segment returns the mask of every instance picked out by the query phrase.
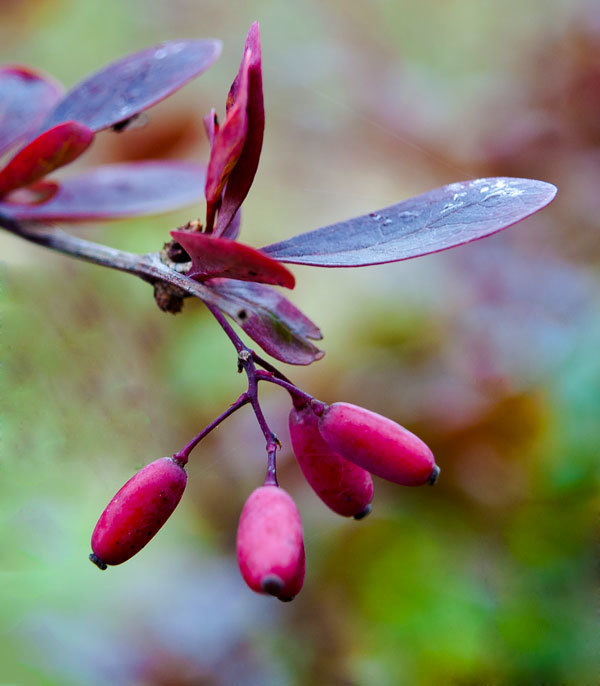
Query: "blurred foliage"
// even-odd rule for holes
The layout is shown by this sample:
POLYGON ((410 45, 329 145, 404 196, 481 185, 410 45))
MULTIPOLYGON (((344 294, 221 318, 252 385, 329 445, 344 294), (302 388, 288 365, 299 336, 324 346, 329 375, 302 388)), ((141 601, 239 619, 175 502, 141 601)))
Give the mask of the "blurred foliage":
MULTIPOLYGON (((244 212, 243 237, 257 246, 391 203, 447 182, 483 175, 533 176, 558 184, 559 196, 549 209, 500 236, 418 261, 357 270, 294 269, 299 283, 292 299, 323 327, 326 358, 309 368, 285 370, 296 382, 327 402, 342 399, 384 413, 419 433, 433 448, 443 472, 435 489, 403 489, 377 480, 374 513, 361 523, 341 520, 326 510, 302 479, 286 440, 287 396, 276 389, 264 389, 265 410, 282 440, 280 482, 298 501, 304 521, 308 562, 306 588, 290 606, 254 595, 244 587, 233 558, 236 521, 245 497, 263 479, 263 438, 245 409, 214 433, 191 457, 189 492, 163 532, 141 555, 101 575, 87 560, 90 531, 109 498, 137 467, 178 449, 243 389, 231 349, 200 303, 189 303, 177 318, 157 311, 148 285, 2 237, 2 452, 0 488, 0 684, 61 685, 324 684, 386 686, 425 684, 595 684, 599 672, 597 598, 598 469, 600 438, 599 186, 600 14, 597 3, 576 0, 409 2, 403 0, 225 3, 212 1, 3 0, 0 59, 45 68, 71 86, 84 74, 129 51, 169 38, 215 36, 224 39, 224 56, 207 74, 152 111, 147 127, 118 135, 103 133, 81 164, 159 156, 207 159, 200 117, 225 99, 250 21, 261 21, 267 125, 263 160, 244 212)), ((172 228, 203 212, 200 206, 163 217, 76 230, 128 250, 157 250, 172 228)))

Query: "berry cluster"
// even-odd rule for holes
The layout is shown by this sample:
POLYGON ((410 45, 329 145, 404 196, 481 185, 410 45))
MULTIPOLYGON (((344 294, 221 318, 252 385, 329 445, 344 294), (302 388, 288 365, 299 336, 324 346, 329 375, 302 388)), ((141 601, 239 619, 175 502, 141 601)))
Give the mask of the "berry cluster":
POLYGON ((254 362, 263 363, 252 351, 243 348, 238 358, 248 374, 249 388, 230 408, 207 427, 180 452, 153 462, 142 469, 119 490, 102 514, 93 532, 91 560, 101 569, 124 562, 141 550, 167 520, 181 499, 187 480, 184 467, 191 451, 215 426, 246 403, 252 404, 267 438, 268 465, 265 483, 250 495, 242 509, 237 536, 237 557, 242 576, 251 590, 275 596, 283 601, 292 600, 302 588, 305 572, 305 555, 300 514, 292 498, 277 482, 275 456, 279 441, 268 429, 258 403, 257 384, 260 380, 270 381, 287 388, 294 403, 289 416, 289 428, 292 447, 305 478, 322 501, 337 514, 360 519, 370 512, 373 495, 372 474, 402 485, 413 486, 435 483, 440 471, 429 448, 416 436, 392 420, 358 406, 341 402, 327 405, 309 396, 275 371, 257 370, 254 362))
MULTIPOLYGON (((203 224, 198 219, 175 231, 163 252, 164 262, 202 286, 203 300, 238 352, 238 371, 247 373, 248 388, 238 399, 179 452, 147 465, 116 494, 98 521, 92 537, 92 561, 101 568, 122 563, 139 551, 167 520, 181 498, 186 482, 185 466, 194 447, 223 420, 245 405, 250 403, 266 441, 267 467, 265 483, 251 494, 242 509, 237 536, 237 557, 241 573, 250 589, 289 601, 301 590, 306 570, 301 518, 292 497, 277 484, 276 457, 280 444, 264 417, 257 393, 262 380, 285 388, 292 398, 289 426, 291 444, 303 474, 320 499, 338 515, 360 519, 370 512, 373 495, 373 475, 404 486, 434 484, 440 471, 429 448, 414 434, 387 418, 343 401, 329 406, 307 394, 243 343, 222 313, 229 314, 249 336, 274 358, 292 364, 310 364, 324 354, 307 339, 320 339, 320 329, 271 286, 294 287, 294 276, 282 262, 332 266, 355 266, 385 262, 448 247, 476 235, 469 215, 474 212, 480 220, 490 198, 496 206, 492 217, 485 225, 485 232, 496 230, 498 205, 530 192, 536 203, 542 202, 539 185, 530 190, 528 182, 500 179, 452 185, 385 210, 305 234, 258 250, 237 241, 240 227, 240 209, 256 173, 263 140, 264 119, 259 28, 255 22, 248 33, 240 68, 228 94, 225 117, 221 125, 213 109, 204 121, 211 148, 205 183, 206 215, 203 224), (432 232, 412 246, 422 221, 429 222, 434 215, 443 225, 449 212, 465 214, 464 228, 457 233, 455 218, 445 230, 432 232)), ((513 200, 499 223, 515 218, 513 200)))
POLYGON ((161 161, 102 166, 88 173, 58 181, 45 176, 80 157, 103 128, 122 133, 145 110, 212 65, 221 50, 216 40, 170 42, 127 56, 97 72, 66 93, 55 81, 26 67, 0 66, 0 156, 22 142, 23 146, 0 171, 0 227, 24 239, 68 255, 138 276, 153 285, 159 308, 174 313, 180 311, 185 297, 200 297, 237 350, 238 371, 247 373, 248 389, 226 410, 177 453, 148 464, 122 487, 106 508, 93 531, 91 560, 101 568, 121 564, 141 550, 171 515, 183 495, 187 480, 185 468, 191 451, 213 428, 248 403, 266 440, 267 472, 264 484, 250 495, 241 513, 237 541, 238 560, 243 577, 251 589, 289 601, 302 589, 305 561, 301 519, 292 498, 276 483, 276 455, 280 445, 265 419, 258 397, 259 382, 273 383, 289 391, 292 401, 289 423, 291 443, 304 476, 323 502, 339 515, 360 519, 370 512, 373 493, 372 475, 409 487, 435 482, 440 471, 430 450, 419 438, 389 419, 349 403, 323 404, 297 387, 276 368, 243 343, 225 316, 230 317, 258 346, 276 360, 294 365, 308 365, 324 356, 312 341, 321 339, 320 328, 272 286, 293 288, 296 280, 284 263, 329 267, 355 267, 399 261, 451 248, 495 233, 541 209, 555 197, 555 186, 531 179, 489 178, 453 183, 371 213, 310 231, 259 249, 238 242, 242 207, 258 168, 265 127, 259 26, 254 22, 247 35, 239 70, 229 90, 222 124, 213 109, 203 121, 211 147, 208 166, 161 161), (195 201, 203 193, 207 204, 204 222, 196 219, 174 231, 161 252, 139 255, 120 251, 69 235, 46 223, 66 223, 155 212, 195 201))

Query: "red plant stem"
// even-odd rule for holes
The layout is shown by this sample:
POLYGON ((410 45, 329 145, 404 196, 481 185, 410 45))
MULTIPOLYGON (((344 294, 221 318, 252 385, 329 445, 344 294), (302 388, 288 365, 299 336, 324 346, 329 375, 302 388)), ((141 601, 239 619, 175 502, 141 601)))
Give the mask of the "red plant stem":
POLYGON ((276 475, 276 456, 277 446, 273 446, 271 450, 269 450, 268 454, 268 458, 267 471, 264 483, 265 487, 267 485, 279 486, 276 475))
POLYGON ((221 311, 216 307, 207 303, 205 303, 210 312, 211 312, 221 327, 232 342, 238 354, 242 351, 248 351, 251 357, 251 352, 233 329, 221 311))
POLYGON ((266 448, 268 455, 267 475, 265 483, 277 485, 276 472, 276 452, 280 444, 276 436, 269 427, 261 408, 258 396, 258 380, 260 372, 255 366, 253 353, 243 342, 231 326, 221 311, 212 305, 206 305, 231 341, 238 352, 238 365, 240 372, 243 368, 248 378, 247 402, 251 403, 257 421, 266 440, 266 448))
POLYGON ((275 377, 287 382, 293 385, 289 378, 288 378, 275 367, 271 364, 262 358, 252 350, 252 355, 254 360, 256 364, 260 365, 264 369, 272 373, 275 377))
POLYGON ((206 427, 182 449, 173 455, 173 459, 183 466, 187 463, 190 452, 194 449, 199 442, 224 420, 244 405, 251 401, 248 392, 244 392, 230 407, 206 427))
POLYGON ((300 389, 287 379, 283 379, 269 372, 264 372, 258 369, 256 376, 258 381, 263 380, 280 386, 286 389, 290 394, 295 407, 299 409, 310 403, 313 407, 317 404, 325 406, 324 404, 314 398, 314 397, 300 389))

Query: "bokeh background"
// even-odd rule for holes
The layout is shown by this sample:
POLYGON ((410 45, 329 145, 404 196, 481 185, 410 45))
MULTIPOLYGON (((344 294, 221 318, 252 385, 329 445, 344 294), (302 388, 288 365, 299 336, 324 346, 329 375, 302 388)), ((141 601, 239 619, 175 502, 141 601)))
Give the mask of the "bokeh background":
MULTIPOLYGON (((233 350, 200 302, 188 302, 176 317, 157 310, 149 287, 133 278, 49 253, 10 236, 2 236, 2 449, 0 480, 0 684, 55 686, 115 684, 152 686, 235 685, 596 684, 599 671, 597 565, 598 465, 600 458, 600 224, 600 6, 579 0, 406 0, 217 2, 213 0, 45 0, 1 1, 0 60, 43 68, 71 86, 87 73, 128 52, 178 37, 220 37, 224 42, 223 58, 204 75, 152 111, 147 127, 119 134, 103 133, 77 166, 154 157, 206 160, 208 149, 200 120, 213 104, 221 115, 250 21, 261 21, 267 127, 259 174, 244 209, 243 240, 257 246, 402 200, 444 183, 487 175, 525 176, 550 181, 561 189, 552 207, 506 232, 456 250, 403 263, 351 271, 294 267, 298 285, 292 299, 323 328, 326 358, 310 367, 283 370, 323 401, 352 401, 391 417, 421 435, 432 447, 443 472, 435 488, 406 489, 377 480, 373 515, 360 522, 342 520, 327 510, 304 482, 288 446, 286 393, 264 387, 264 409, 281 438, 280 481, 299 503, 305 527, 308 579, 296 601, 285 605, 249 592, 238 575, 234 552, 236 522, 245 497, 263 480, 263 438, 248 410, 235 415, 196 450, 189 465, 189 488, 177 512, 147 549, 126 564, 101 574, 87 559, 91 529, 110 496, 143 464, 177 450, 242 392, 233 350)), ((171 229, 204 213, 200 205, 167 216, 76 229, 76 233, 134 252, 159 249, 171 229)))

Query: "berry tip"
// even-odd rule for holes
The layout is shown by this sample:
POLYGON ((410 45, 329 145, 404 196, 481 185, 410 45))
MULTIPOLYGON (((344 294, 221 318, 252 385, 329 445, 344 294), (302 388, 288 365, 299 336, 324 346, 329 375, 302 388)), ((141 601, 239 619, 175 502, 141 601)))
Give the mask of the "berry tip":
POLYGON ((279 576, 271 574, 264 577, 261 581, 261 588, 263 592, 278 597, 282 591, 284 586, 283 580, 279 576))
POLYGON ((372 512, 372 505, 368 504, 364 509, 357 513, 353 515, 353 518, 358 521, 362 519, 372 512))
POLYGON ((90 561, 94 563, 98 568, 102 570, 106 570, 107 568, 107 564, 105 563, 93 553, 89 555, 89 557, 90 561))
POLYGON ((434 466, 430 475, 427 481, 428 484, 433 486, 437 481, 441 470, 440 469, 437 465, 434 465, 434 466))

